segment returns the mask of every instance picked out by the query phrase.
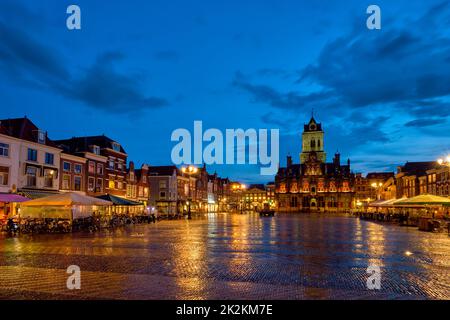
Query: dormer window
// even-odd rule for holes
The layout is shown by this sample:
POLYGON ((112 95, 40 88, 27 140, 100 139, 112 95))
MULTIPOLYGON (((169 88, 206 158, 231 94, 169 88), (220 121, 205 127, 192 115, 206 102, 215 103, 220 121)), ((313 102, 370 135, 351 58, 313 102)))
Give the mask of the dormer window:
POLYGON ((93 146, 92 147, 92 152, 97 155, 100 155, 100 147, 95 145, 93 146))
POLYGON ((119 152, 121 152, 121 148, 120 144, 119 144, 115 142, 113 142, 112 145, 113 150, 119 152))
POLYGON ((41 144, 45 144, 46 142, 46 132, 44 131, 39 130, 38 133, 37 139, 38 137, 38 143, 41 144))

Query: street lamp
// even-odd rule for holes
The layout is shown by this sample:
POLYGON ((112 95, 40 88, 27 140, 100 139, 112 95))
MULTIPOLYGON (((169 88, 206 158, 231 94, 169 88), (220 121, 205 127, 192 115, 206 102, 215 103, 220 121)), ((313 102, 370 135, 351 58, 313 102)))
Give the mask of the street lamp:
POLYGON ((441 158, 437 160, 437 163, 440 165, 444 165, 450 167, 450 155, 448 155, 445 159, 441 158))
POLYGON ((383 185, 384 184, 380 182, 378 183, 374 182, 370 185, 375 189, 376 195, 377 200, 380 200, 381 198, 380 192, 379 192, 381 188, 383 185))
POLYGON ((181 169, 183 173, 188 175, 189 176, 188 187, 188 219, 192 219, 191 212, 191 201, 192 201, 190 185, 190 177, 198 172, 198 168, 194 166, 190 165, 186 167, 182 167, 182 169, 181 169))

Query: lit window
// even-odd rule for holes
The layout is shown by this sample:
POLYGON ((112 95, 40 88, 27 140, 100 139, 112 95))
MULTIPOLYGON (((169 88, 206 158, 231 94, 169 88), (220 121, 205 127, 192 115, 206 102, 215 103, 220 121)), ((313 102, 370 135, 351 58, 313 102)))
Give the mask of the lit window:
POLYGON ((95 172, 95 162, 93 161, 89 161, 88 166, 88 172, 92 174, 96 173, 95 172))
POLYGON ((44 172, 44 187, 51 188, 53 187, 53 182, 55 175, 55 174, 54 170, 49 169, 45 169, 44 172))
POLYGON ((97 179, 97 192, 103 192, 103 179, 99 178, 101 179, 97 179))
POLYGON ((27 182, 27 186, 30 187, 34 187, 36 186, 37 172, 37 168, 29 166, 26 170, 27 182))
POLYGON ((70 190, 70 175, 63 175, 62 185, 62 189, 65 190, 70 190))
POLYGON ((8 185, 9 169, 8 167, 0 166, 0 185, 2 186, 6 186, 8 185))
POLYGON ((95 187, 95 179, 91 177, 89 177, 88 180, 88 191, 94 191, 95 187))

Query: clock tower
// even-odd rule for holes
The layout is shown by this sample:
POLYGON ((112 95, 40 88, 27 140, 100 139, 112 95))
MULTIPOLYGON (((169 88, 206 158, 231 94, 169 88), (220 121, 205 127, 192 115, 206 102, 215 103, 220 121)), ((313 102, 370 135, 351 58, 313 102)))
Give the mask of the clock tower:
POLYGON ((315 157, 319 162, 326 163, 326 154, 324 151, 324 133, 321 123, 316 122, 313 116, 312 116, 308 124, 304 124, 304 130, 302 136, 302 151, 300 155, 300 163, 303 164, 309 160, 310 156, 313 152, 315 157))

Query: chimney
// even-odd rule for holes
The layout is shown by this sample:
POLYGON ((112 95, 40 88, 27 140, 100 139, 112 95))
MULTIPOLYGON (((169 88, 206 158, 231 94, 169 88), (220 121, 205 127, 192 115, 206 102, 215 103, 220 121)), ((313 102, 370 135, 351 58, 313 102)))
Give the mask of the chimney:
POLYGON ((292 158, 289 154, 287 157, 287 167, 293 166, 292 165, 292 158))

